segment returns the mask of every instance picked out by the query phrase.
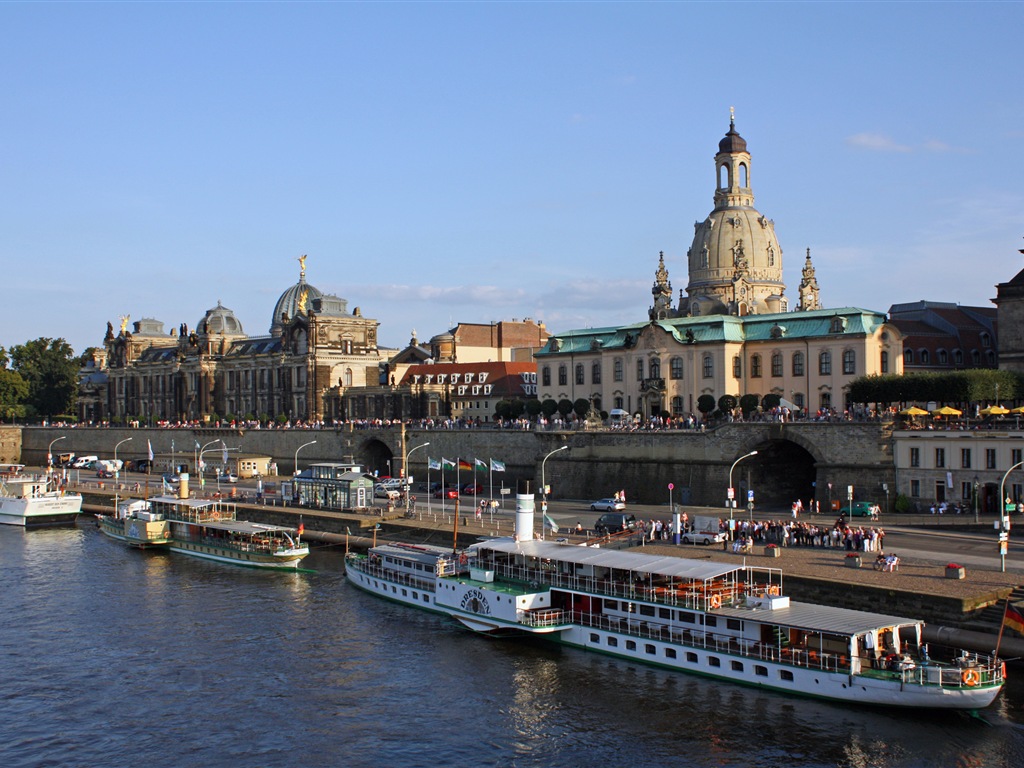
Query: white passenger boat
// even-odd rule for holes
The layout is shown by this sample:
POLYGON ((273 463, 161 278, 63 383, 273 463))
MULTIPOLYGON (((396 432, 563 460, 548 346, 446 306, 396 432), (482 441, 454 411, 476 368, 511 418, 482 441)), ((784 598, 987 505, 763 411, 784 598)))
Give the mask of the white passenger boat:
POLYGON ((366 555, 347 554, 346 577, 355 586, 382 597, 451 616, 473 630, 489 634, 541 635, 569 646, 766 689, 850 703, 924 708, 979 709, 991 704, 1004 684, 1005 666, 998 658, 962 652, 949 653, 944 662, 931 658, 921 639, 921 620, 795 602, 783 594, 780 569, 734 565, 533 540, 520 541, 513 538, 480 542, 461 552, 448 549, 387 544, 372 547, 366 555))
POLYGON ((81 512, 82 498, 80 494, 57 489, 50 490, 50 481, 45 477, 32 477, 20 475, 0 477, 0 523, 28 527, 37 527, 73 523, 81 512))
POLYGON ((171 495, 130 502, 120 506, 116 515, 97 515, 98 524, 104 534, 137 548, 160 548, 215 561, 262 568, 294 569, 309 552, 308 545, 301 541, 301 531, 285 527, 237 520, 235 505, 218 500, 183 498, 171 495))

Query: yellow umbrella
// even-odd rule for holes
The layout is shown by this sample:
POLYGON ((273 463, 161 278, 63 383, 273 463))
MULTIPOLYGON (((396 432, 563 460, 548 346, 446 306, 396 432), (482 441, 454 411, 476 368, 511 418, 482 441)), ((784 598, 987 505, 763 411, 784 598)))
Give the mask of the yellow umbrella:
POLYGON ((929 412, 916 406, 911 406, 900 411, 900 415, 911 416, 919 416, 928 415, 929 412))
POLYGON ((1024 414, 1024 406, 1019 406, 1010 410, 1010 413, 1019 414, 1024 414))
POLYGON ((1004 415, 1010 412, 1008 409, 999 405, 994 405, 981 410, 980 413, 982 416, 999 415, 1004 415))
POLYGON ((932 415, 937 417, 946 416, 958 416, 962 415, 962 411, 953 408, 948 406, 942 406, 944 407, 931 411, 932 415))

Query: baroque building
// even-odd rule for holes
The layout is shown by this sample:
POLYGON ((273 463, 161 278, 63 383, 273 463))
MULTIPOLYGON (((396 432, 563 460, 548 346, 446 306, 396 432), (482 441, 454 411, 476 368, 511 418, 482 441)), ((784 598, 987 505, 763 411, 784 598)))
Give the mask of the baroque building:
POLYGON ((218 418, 314 421, 324 419, 328 392, 379 383, 382 364, 394 350, 380 349, 377 342, 378 321, 363 317, 358 306, 350 312, 346 299, 323 293, 306 281, 306 256, 302 256, 298 282, 286 289, 275 304, 267 336, 247 336, 235 314, 219 302, 191 328, 185 323, 165 334, 163 322, 145 317, 128 330, 129 317, 122 317, 118 334, 109 323, 103 345, 106 353, 105 382, 99 383, 93 373, 88 382, 90 397, 82 399, 81 420, 195 421, 218 418))
POLYGON ((672 306, 672 288, 663 253, 659 254, 647 323, 556 333, 538 355, 538 392, 540 399, 590 399, 597 411, 619 409, 646 417, 666 414, 675 417, 697 414, 700 396, 756 395, 759 400, 770 394, 800 409, 845 409, 850 381, 866 374, 901 373, 903 357, 902 334, 882 313, 856 308, 823 309, 809 249, 802 272, 798 312, 789 312, 782 275, 782 249, 776 237, 774 224, 753 207, 750 152, 732 120, 715 156, 716 182, 713 212, 695 224, 695 236, 687 253, 688 285, 676 308, 672 306))

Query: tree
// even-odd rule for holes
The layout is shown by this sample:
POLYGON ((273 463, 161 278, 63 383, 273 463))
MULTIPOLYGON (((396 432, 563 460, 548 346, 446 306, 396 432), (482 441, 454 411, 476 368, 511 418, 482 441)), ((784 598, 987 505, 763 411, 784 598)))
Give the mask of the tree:
POLYGON ((500 400, 495 405, 495 418, 501 421, 506 421, 510 419, 511 413, 511 403, 507 400, 500 400))
POLYGON ((0 418, 6 419, 23 418, 26 411, 25 404, 29 391, 28 385, 18 372, 4 368, 0 368, 0 418))
POLYGON ((545 399, 541 404, 542 412, 546 418, 550 419, 558 410, 558 403, 553 399, 545 399))
POLYGON ((736 408, 737 400, 733 395, 725 394, 718 399, 718 408, 724 415, 736 408))
POLYGON ((521 399, 515 399, 511 401, 509 409, 511 419, 517 419, 521 417, 525 410, 525 402, 521 399))
POLYGON ((572 410, 578 417, 583 418, 590 412, 590 401, 585 398, 578 398, 573 404, 572 410))
POLYGON ((573 410, 573 402, 567 399, 558 400, 557 409, 563 418, 566 418, 573 410))
POLYGON ((525 410, 528 416, 535 419, 542 411, 542 405, 541 401, 535 398, 530 398, 525 403, 525 410))
POLYGON ((759 399, 757 395, 748 394, 742 396, 739 401, 739 405, 745 417, 754 411, 758 406, 759 399))
POLYGON ((706 416, 715 409, 715 400, 713 396, 709 394, 703 394, 698 397, 697 403, 697 407, 700 412, 706 416))
POLYGON ((73 412, 77 390, 78 362, 69 344, 63 339, 40 338, 22 345, 13 346, 10 351, 13 369, 19 373, 28 385, 27 403, 40 415, 51 416, 73 412))
POLYGON ((777 407, 781 404, 781 397, 775 393, 768 393, 762 398, 761 403, 763 410, 770 410, 777 407))

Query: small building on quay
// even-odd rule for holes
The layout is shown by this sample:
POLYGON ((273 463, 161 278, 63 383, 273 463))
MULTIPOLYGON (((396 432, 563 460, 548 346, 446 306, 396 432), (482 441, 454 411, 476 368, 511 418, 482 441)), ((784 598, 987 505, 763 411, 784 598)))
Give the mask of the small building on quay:
POLYGON ((374 478, 363 473, 360 466, 349 463, 317 463, 311 465, 292 479, 292 497, 300 506, 328 510, 345 510, 364 509, 372 506, 374 487, 374 478))

